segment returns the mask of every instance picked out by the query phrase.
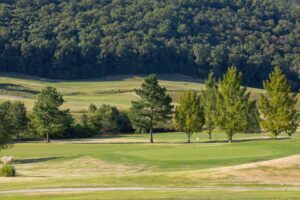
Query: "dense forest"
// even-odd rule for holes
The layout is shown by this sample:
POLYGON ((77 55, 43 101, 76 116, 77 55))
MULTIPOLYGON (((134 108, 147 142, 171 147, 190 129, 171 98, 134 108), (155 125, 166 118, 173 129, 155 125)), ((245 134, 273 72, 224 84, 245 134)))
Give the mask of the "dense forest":
POLYGON ((222 75, 230 65, 234 65, 244 73, 244 80, 248 85, 260 86, 261 82, 275 66, 279 66, 288 76, 294 88, 299 88, 300 64, 300 0, 145 0, 0 0, 0 71, 16 72, 53 78, 66 79, 89 78, 117 74, 142 73, 181 73, 201 77, 206 77, 209 71, 214 71, 217 77, 222 75))

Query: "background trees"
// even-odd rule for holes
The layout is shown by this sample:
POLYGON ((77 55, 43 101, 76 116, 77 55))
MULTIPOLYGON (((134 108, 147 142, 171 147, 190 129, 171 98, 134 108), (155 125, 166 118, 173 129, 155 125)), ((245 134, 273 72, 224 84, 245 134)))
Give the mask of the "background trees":
POLYGON ((180 97, 179 102, 179 106, 176 107, 175 116, 176 123, 179 127, 182 130, 186 133, 187 137, 187 142, 190 143, 190 140, 193 133, 201 130, 205 122, 204 109, 202 105, 200 97, 196 92, 192 91, 185 91, 180 97))
POLYGON ((33 110, 31 116, 31 122, 32 130, 38 134, 46 137, 46 142, 50 142, 50 135, 55 134, 59 134, 63 132, 70 127, 73 122, 73 118, 70 114, 69 110, 60 110, 59 107, 63 104, 64 100, 61 94, 53 87, 47 86, 41 92, 38 96, 38 98, 34 105, 33 110))
POLYGON ((150 136, 150 143, 153 143, 153 132, 152 134, 153 129, 157 124, 159 122, 164 122, 172 118, 172 110, 173 106, 171 104, 172 100, 170 96, 166 95, 166 88, 162 87, 158 84, 157 75, 152 74, 145 78, 144 83, 142 83, 141 89, 136 89, 135 91, 137 95, 141 98, 139 101, 133 101, 132 106, 130 112, 130 118, 134 128, 140 129, 149 130, 150 136))
POLYGON ((17 101, 13 102, 7 101, 8 102, 1 103, 0 106, 0 150, 9 147, 12 143, 14 139, 18 138, 20 132, 25 132, 25 129, 26 131, 28 121, 26 108, 24 104, 21 102, 17 101))
POLYGON ((204 1, 176 0, 149 0, 101 1, 95 0, 87 1, 55 0, 32 1, 7 0, 0 3, 0 70, 18 72, 46 77, 70 79, 75 78, 97 77, 110 74, 149 73, 182 73, 204 78, 212 69, 218 79, 225 72, 228 66, 234 65, 244 74, 246 85, 259 86, 274 66, 280 66, 285 72, 288 78, 293 84, 293 88, 299 88, 298 77, 300 72, 299 65, 300 44, 299 35, 299 20, 300 6, 298 0, 286 0, 284 4, 281 0, 236 0, 222 1, 208 0, 204 1))
POLYGON ((288 82, 285 76, 277 66, 274 71, 270 75, 268 80, 264 81, 264 89, 266 90, 266 94, 262 94, 259 103, 259 107, 262 115, 261 118, 261 124, 264 129, 271 132, 275 139, 280 133, 284 132, 291 136, 296 130, 299 123, 299 115, 295 109, 295 105, 297 101, 296 94, 291 94, 291 87, 288 82))
POLYGON ((247 93, 246 88, 241 86, 242 74, 238 72, 235 67, 231 67, 219 82, 219 88, 218 92, 216 96, 216 104, 217 114, 215 118, 216 124, 223 130, 224 130, 228 137, 228 141, 232 143, 233 135, 238 132, 244 132, 250 128, 251 124, 251 117, 256 117, 251 114, 255 108, 255 101, 249 101, 250 93, 247 93))

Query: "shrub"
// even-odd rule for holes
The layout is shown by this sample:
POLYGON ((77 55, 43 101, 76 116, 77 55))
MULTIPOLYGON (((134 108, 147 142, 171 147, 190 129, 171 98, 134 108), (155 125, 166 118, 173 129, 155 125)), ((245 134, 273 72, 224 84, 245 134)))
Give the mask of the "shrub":
POLYGON ((16 171, 14 167, 10 164, 4 164, 1 168, 0 172, 0 176, 5 177, 14 177, 16 175, 16 171))

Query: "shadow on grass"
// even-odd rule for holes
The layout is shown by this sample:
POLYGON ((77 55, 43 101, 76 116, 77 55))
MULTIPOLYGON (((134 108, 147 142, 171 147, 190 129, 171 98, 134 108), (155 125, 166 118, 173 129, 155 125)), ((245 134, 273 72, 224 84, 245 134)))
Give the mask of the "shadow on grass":
POLYGON ((40 92, 26 88, 20 85, 7 83, 0 83, 0 89, 12 92, 21 92, 28 93, 34 95, 38 94, 40 92))
POLYGON ((41 158, 25 159, 20 159, 15 161, 14 163, 19 164, 25 164, 34 163, 45 162, 51 160, 53 160, 58 159, 63 157, 44 157, 46 158, 41 158))
MULTIPOLYGON (((281 138, 276 138, 278 139, 270 138, 255 138, 239 139, 233 139, 233 142, 232 143, 250 142, 251 141, 272 141, 287 140, 292 138, 287 137, 283 137, 281 138)), ((228 143, 228 140, 210 140, 212 141, 208 141, 200 142, 201 143, 228 143)))

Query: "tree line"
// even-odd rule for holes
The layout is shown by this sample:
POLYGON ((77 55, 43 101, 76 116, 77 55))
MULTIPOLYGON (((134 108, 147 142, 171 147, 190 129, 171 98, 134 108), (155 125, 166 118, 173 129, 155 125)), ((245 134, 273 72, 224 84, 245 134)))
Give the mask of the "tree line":
POLYGON ((217 82, 212 72, 205 83, 205 89, 199 94, 195 91, 190 90, 183 93, 180 97, 174 113, 171 99, 166 93, 166 88, 159 86, 156 75, 153 74, 147 77, 141 88, 135 91, 142 98, 138 101, 133 101, 131 109, 129 113, 134 128, 139 130, 144 129, 150 132, 150 143, 154 143, 152 129, 160 122, 166 122, 171 119, 175 113, 174 119, 179 129, 187 134, 187 142, 189 143, 193 133, 202 131, 204 126, 208 131, 209 139, 211 139, 212 131, 217 128, 227 134, 229 143, 233 141, 233 136, 237 133, 245 133, 255 131, 261 127, 266 131, 270 132, 275 139, 280 133, 284 132, 291 136, 296 130, 300 119, 295 107, 297 101, 296 94, 292 94, 291 87, 282 71, 277 66, 275 69, 263 83, 266 93, 262 93, 257 105, 256 100, 250 100, 250 93, 247 88, 242 86, 242 73, 238 71, 236 67, 230 67, 226 73, 217 82))
POLYGON ((266 92, 262 94, 257 104, 255 100, 250 100, 250 93, 247 88, 242 86, 242 73, 238 72, 237 67, 230 67, 217 83, 214 73, 210 73, 205 83, 205 88, 199 94, 195 91, 190 90, 183 92, 175 108, 171 97, 166 94, 166 88, 159 86, 156 73, 146 77, 140 89, 135 89, 136 94, 140 97, 138 101, 132 101, 132 106, 128 112, 119 110, 115 107, 108 105, 96 106, 91 104, 87 112, 80 117, 80 122, 75 122, 69 110, 60 108, 64 101, 63 97, 54 87, 46 86, 39 94, 31 112, 27 112, 25 105, 19 101, 12 102, 8 101, 0 104, 0 149, 10 147, 13 141, 27 136, 39 138, 44 137, 46 142, 50 142, 50 138, 63 138, 92 137, 102 133, 110 133, 131 132, 135 130, 139 132, 149 132, 150 142, 154 143, 153 129, 160 125, 174 119, 179 130, 187 134, 187 142, 190 143, 193 133, 202 131, 205 127, 211 140, 213 130, 218 129, 226 133, 229 142, 233 142, 233 136, 237 133, 244 133, 255 131, 261 127, 272 134, 275 139, 282 131, 290 136, 295 132, 299 122, 299 115, 295 109, 296 95, 291 93, 292 91, 287 79, 280 69, 276 67, 263 84, 266 92))
POLYGON ((16 72, 52 78, 67 79, 97 77, 114 74, 151 73, 180 73, 204 78, 212 70, 218 79, 227 70, 227 66, 235 65, 244 75, 244 83, 253 86, 260 86, 274 66, 279 66, 285 73, 295 89, 299 88, 300 63, 299 22, 300 5, 298 0, 200 0, 84 0, 80 1, 72 0, 1 0, 0 5, 0 71, 16 72))

